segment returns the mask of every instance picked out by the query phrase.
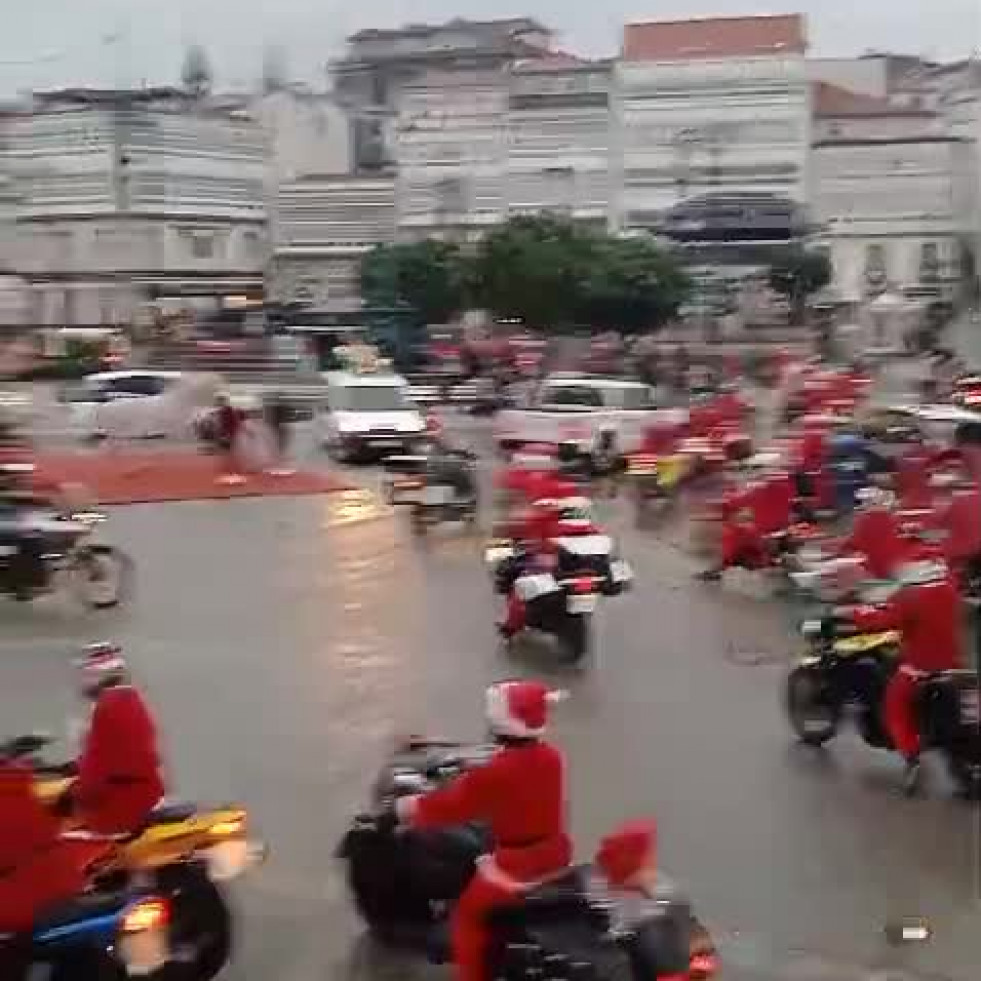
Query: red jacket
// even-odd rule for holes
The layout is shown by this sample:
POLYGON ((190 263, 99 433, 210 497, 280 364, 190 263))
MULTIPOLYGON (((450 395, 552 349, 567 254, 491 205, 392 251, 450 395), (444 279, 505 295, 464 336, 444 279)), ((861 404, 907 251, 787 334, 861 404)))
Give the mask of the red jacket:
POLYGON ((900 654, 902 663, 918 671, 935 672, 959 668, 962 664, 960 644, 960 598, 955 584, 949 576, 939 581, 923 584, 904 586, 885 607, 857 607, 853 613, 854 621, 859 630, 872 631, 898 629, 902 635, 900 654))
POLYGON ((33 790, 34 777, 29 769, 17 764, 0 764, 0 932, 15 932, 28 930, 41 910, 80 892, 85 884, 84 863, 79 860, 78 850, 59 841, 59 820, 40 803, 33 790))
POLYGON ((793 512, 794 488, 792 480, 788 474, 774 474, 766 477, 752 487, 746 504, 753 511, 755 530, 765 535, 781 531, 790 526, 793 512))
POLYGON ((559 871, 571 861, 571 842, 566 830, 563 757, 549 742, 537 742, 501 747, 486 764, 469 770, 447 786, 413 799, 407 815, 414 827, 435 828, 474 821, 487 822, 492 833, 494 864, 501 873, 518 882, 533 882, 559 871))
POLYGON ((805 472, 812 473, 820 471, 824 465, 826 457, 827 432, 825 428, 816 426, 806 426, 796 449, 796 461, 799 468, 805 472))
POLYGON ((956 491, 938 517, 938 524, 947 534, 947 558, 955 563, 972 559, 981 553, 981 490, 975 488, 956 491))
POLYGON ((79 770, 74 792, 80 818, 87 827, 100 834, 123 834, 137 830, 165 793, 154 722, 144 701, 136 689, 129 685, 106 689, 97 700, 78 766, 79 770))
POLYGON ((876 507, 856 515, 851 533, 839 549, 839 553, 853 553, 862 557, 869 572, 875 579, 890 579, 894 577, 900 564, 906 557, 908 549, 900 531, 900 522, 896 513, 886 508, 876 507))

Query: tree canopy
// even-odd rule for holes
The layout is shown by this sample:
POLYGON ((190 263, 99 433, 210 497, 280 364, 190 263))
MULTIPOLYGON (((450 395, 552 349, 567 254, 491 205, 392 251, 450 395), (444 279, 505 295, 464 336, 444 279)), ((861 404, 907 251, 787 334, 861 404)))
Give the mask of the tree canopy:
POLYGON ((367 306, 384 307, 408 306, 414 309, 422 323, 444 323, 463 310, 466 304, 467 265, 458 247, 452 244, 433 240, 426 240, 418 243, 375 246, 362 260, 360 281, 363 300, 367 306))
POLYGON ((192 44, 186 49, 181 74, 182 84, 186 92, 196 98, 201 98, 210 92, 213 81, 213 75, 209 58, 204 48, 198 44, 192 44))
POLYGON ((769 269, 769 284, 772 289, 786 297, 789 303, 791 316, 795 323, 802 322, 806 306, 807 297, 828 285, 832 278, 832 268, 829 258, 822 252, 792 246, 775 257, 769 269))

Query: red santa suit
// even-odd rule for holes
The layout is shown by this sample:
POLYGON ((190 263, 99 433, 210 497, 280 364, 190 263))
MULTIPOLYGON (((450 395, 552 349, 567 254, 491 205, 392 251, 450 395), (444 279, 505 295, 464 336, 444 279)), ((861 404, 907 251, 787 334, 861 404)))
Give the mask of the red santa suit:
POLYGON ((558 749, 543 740, 550 694, 539 682, 517 681, 493 685, 487 692, 487 716, 496 734, 507 739, 486 764, 467 771, 448 786, 418 797, 404 798, 398 802, 398 816, 415 828, 429 829, 475 821, 488 823, 493 841, 493 852, 479 859, 476 873, 453 911, 451 946, 460 981, 487 981, 488 914, 497 907, 519 901, 522 893, 565 870, 572 858, 572 845, 566 830, 564 774, 564 761, 558 749))
POLYGON ((851 614, 858 630, 870 632, 893 629, 901 631, 900 666, 889 683, 884 698, 884 722, 895 748, 908 760, 914 760, 919 755, 921 743, 914 707, 914 697, 918 683, 927 674, 955 669, 962 666, 960 639, 960 600, 957 588, 945 563, 927 560, 911 562, 902 571, 907 582, 885 607, 857 607, 851 614))
POLYGON ((968 562, 981 556, 981 490, 974 486, 955 490, 950 499, 938 514, 937 524, 946 534, 946 555, 948 562, 955 569, 968 562))
POLYGON ((88 829, 98 834, 113 835, 133 832, 144 823, 153 807, 162 799, 164 792, 155 726, 146 704, 136 689, 128 685, 121 685, 102 690, 95 704, 89 728, 78 764, 78 777, 71 791, 76 814, 88 829))
POLYGON ((36 919, 44 910, 81 892, 85 884, 87 866, 105 846, 105 844, 63 841, 59 838, 60 822, 36 797, 33 786, 34 777, 29 768, 13 763, 0 764, 0 932, 20 932, 29 930, 36 919))
POLYGON ((901 532, 901 522, 896 513, 886 506, 873 506, 856 514, 851 533, 838 549, 838 554, 854 554, 861 557, 870 576, 880 580, 893 579, 909 550, 901 532))

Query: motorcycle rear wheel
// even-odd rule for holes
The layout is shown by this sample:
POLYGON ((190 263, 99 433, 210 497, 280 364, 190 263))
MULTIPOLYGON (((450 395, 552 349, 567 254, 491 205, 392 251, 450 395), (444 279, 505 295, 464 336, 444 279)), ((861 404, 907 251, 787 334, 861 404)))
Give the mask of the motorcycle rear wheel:
POLYGON ((202 868, 188 866, 177 871, 166 885, 172 908, 171 938, 174 949, 174 959, 186 968, 187 976, 197 981, 208 981, 218 975, 228 962, 231 956, 233 936, 231 914, 224 896, 202 868))
POLYGON ((841 708, 826 697, 824 683, 819 673, 809 666, 798 666, 788 676, 785 694, 785 706, 789 722, 796 736, 802 743, 813 746, 823 746, 836 735, 840 724, 841 708))
POLYGON ((588 616, 567 614, 557 632, 557 638, 564 655, 563 659, 564 663, 577 665, 589 654, 590 630, 588 616))

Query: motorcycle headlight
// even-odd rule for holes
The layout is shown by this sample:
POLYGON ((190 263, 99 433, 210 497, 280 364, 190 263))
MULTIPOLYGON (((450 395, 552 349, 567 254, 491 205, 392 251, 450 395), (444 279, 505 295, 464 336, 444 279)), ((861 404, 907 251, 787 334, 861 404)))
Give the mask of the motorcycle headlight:
POLYGON ((823 622, 817 619, 810 619, 803 622, 800 629, 802 636, 810 638, 820 636, 822 632, 823 622))

